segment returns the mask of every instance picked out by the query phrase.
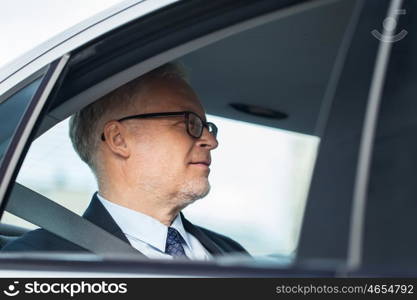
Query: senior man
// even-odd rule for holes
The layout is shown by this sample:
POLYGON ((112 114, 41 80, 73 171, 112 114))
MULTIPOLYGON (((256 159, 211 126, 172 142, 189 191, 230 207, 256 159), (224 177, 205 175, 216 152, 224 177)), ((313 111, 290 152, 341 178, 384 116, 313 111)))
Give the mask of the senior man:
MULTIPOLYGON (((187 82, 184 72, 178 64, 168 63, 120 87, 77 113, 70 119, 70 135, 74 148, 81 158, 92 170, 97 180, 99 190, 93 197, 83 217, 128 243, 144 255, 151 258, 162 258, 185 257, 192 259, 209 260, 212 256, 230 253, 248 254, 244 248, 234 241, 224 236, 194 225, 187 221, 181 212, 183 208, 208 194, 210 187, 208 179, 211 161, 210 152, 219 145, 216 138, 217 128, 214 124, 206 121, 205 112, 197 96, 187 82)), ((82 251, 83 249, 43 229, 39 229, 28 233, 5 247, 3 251, 82 251)))

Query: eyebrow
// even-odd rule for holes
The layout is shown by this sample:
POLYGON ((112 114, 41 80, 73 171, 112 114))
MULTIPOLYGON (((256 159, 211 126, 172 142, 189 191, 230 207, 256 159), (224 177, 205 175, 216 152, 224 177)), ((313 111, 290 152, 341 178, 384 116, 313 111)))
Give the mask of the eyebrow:
POLYGON ((183 119, 173 123, 175 125, 181 123, 186 123, 186 121, 184 117, 183 119))

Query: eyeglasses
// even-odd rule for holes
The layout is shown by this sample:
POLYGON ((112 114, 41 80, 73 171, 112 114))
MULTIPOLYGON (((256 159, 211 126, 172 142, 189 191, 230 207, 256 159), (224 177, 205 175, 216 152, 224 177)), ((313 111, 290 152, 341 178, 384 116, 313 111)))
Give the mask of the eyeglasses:
MULTIPOLYGON (((218 130, 217 126, 213 123, 202 120, 196 113, 189 111, 182 111, 180 112, 170 112, 152 113, 144 114, 129 116, 122 118, 116 121, 120 122, 131 119, 139 119, 161 117, 180 116, 184 116, 186 124, 187 132, 191 137, 196 138, 200 138, 202 135, 205 126, 207 128, 209 133, 213 135, 216 139, 218 130)), ((103 132, 100 138, 104 141, 106 140, 103 132)))

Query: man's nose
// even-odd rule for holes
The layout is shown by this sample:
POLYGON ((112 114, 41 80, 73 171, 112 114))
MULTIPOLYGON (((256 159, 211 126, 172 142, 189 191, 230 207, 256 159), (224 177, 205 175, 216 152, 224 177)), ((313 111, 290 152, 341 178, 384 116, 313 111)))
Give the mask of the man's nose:
POLYGON ((212 150, 218 147, 218 142, 215 136, 209 132, 207 128, 205 127, 203 130, 203 132, 200 138, 198 139, 197 144, 200 147, 209 148, 209 150, 212 150))

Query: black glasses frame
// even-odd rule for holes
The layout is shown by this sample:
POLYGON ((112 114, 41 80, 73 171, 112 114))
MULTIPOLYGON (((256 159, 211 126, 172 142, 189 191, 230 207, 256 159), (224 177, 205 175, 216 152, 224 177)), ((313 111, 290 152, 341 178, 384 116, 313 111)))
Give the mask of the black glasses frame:
MULTIPOLYGON (((205 121, 199 116, 195 113, 191 111, 181 111, 179 112, 170 112, 152 113, 142 114, 129 116, 116 120, 120 122, 131 119, 140 119, 160 117, 181 116, 185 116, 186 125, 187 133, 192 137, 196 138, 200 138, 202 134, 205 126, 211 134, 216 138, 217 136, 218 128, 214 123, 205 121), (190 130, 189 126, 189 121, 191 113, 193 115, 201 121, 202 125, 200 133, 197 135, 193 135, 190 130)), ((101 136, 102 141, 106 140, 103 132, 101 136)))

